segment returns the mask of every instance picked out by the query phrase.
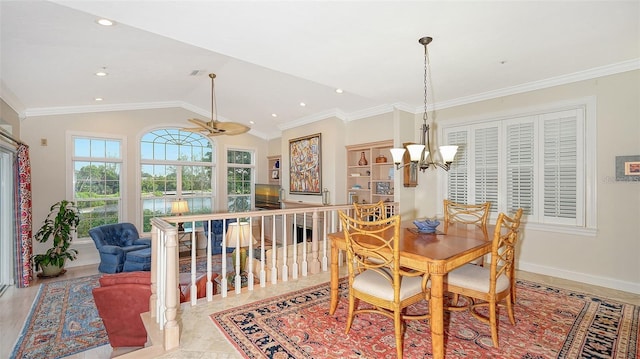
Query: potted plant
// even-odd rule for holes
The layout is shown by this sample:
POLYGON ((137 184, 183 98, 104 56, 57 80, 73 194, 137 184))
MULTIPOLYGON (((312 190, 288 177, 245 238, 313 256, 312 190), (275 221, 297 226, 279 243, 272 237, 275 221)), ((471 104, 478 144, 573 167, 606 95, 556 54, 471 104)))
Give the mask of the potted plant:
POLYGON ((33 261, 36 271, 42 269, 42 276, 47 277, 60 275, 63 271, 66 260, 75 260, 78 254, 77 250, 70 248, 73 237, 73 232, 75 232, 80 221, 79 212, 74 202, 63 200, 51 206, 50 211, 42 226, 35 234, 35 239, 43 244, 52 238, 53 242, 52 247, 44 254, 38 254, 33 256, 33 261))

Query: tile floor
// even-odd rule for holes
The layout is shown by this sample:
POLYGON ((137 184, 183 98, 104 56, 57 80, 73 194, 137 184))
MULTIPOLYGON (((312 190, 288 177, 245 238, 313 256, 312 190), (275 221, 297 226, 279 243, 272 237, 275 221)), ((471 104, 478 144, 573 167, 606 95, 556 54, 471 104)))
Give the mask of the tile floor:
MULTIPOLYGON (((183 304, 182 311, 182 328, 183 332, 179 350, 160 356, 160 358, 224 359, 237 358, 242 358, 218 330, 209 318, 210 313, 302 288, 329 281, 329 273, 327 272, 264 288, 256 287, 253 292, 244 292, 238 295, 232 293, 228 294, 234 300, 225 300, 217 295, 211 303, 202 298, 197 306, 192 307, 188 304, 183 304)), ((34 300, 39 284, 45 281, 58 280, 54 278, 42 280, 38 279, 30 288, 18 289, 11 287, 0 297, 0 306, 4 309, 0 313, 0 358, 8 358, 11 352, 34 300)), ((640 305, 640 295, 587 285, 581 283, 525 272, 518 272, 517 277, 559 287, 585 292, 626 302, 640 305)), ((111 347, 107 345, 68 357, 75 359, 93 359, 110 358, 112 354, 111 347)), ((58 279, 70 279, 98 273, 97 266, 70 267, 66 274, 58 279)))

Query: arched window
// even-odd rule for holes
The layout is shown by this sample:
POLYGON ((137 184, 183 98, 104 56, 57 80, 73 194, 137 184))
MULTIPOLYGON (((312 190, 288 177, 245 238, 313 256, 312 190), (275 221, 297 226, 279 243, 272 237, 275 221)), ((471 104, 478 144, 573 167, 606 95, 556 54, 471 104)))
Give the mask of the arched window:
POLYGON ((141 201, 143 230, 147 232, 151 230, 150 218, 160 216, 171 216, 171 203, 180 199, 187 201, 189 214, 206 213, 212 213, 215 201, 215 161, 214 148, 210 140, 201 134, 175 129, 166 128, 151 131, 142 136, 140 144, 141 152, 141 201))

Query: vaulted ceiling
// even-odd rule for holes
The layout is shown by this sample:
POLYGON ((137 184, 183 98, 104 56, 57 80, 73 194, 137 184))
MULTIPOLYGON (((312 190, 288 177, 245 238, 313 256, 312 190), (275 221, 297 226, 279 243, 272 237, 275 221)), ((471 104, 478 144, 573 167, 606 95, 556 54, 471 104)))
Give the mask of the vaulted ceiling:
POLYGON ((251 133, 264 138, 278 137, 281 130, 332 115, 347 120, 386 110, 394 106, 418 113, 423 105, 423 47, 416 41, 425 35, 435 38, 429 46, 432 86, 429 101, 440 108, 640 68, 640 2, 636 1, 296 1, 0 1, 0 96, 22 116, 178 106, 193 111, 206 120, 210 118, 211 98, 209 72, 216 73, 216 95, 219 120, 251 123, 251 133), (95 22, 100 16, 116 21, 116 26, 102 27, 95 22), (109 76, 97 77, 93 73, 104 68, 109 76))

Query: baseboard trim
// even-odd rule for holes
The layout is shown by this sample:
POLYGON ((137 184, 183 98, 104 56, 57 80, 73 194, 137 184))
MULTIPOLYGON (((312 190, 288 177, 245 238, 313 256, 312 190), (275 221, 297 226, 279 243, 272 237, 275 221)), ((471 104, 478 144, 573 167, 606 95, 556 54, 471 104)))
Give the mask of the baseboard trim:
POLYGON ((590 275, 584 273, 569 271, 557 268, 550 267, 519 261, 517 270, 525 271, 545 275, 579 282, 603 287, 637 294, 640 294, 640 283, 636 283, 618 280, 619 279, 598 276, 590 275))

